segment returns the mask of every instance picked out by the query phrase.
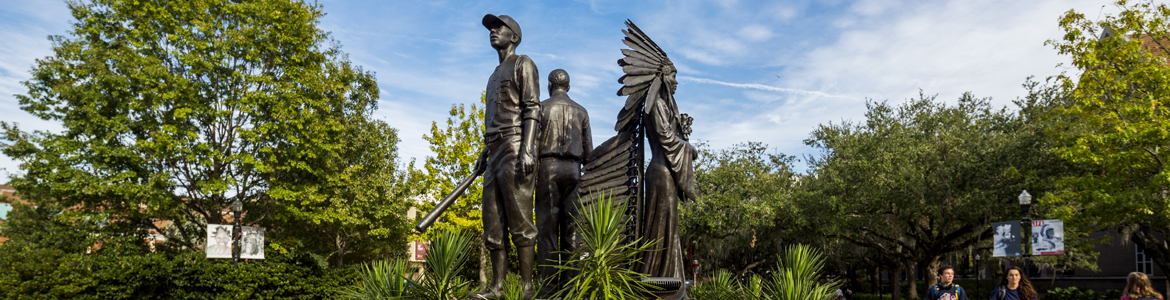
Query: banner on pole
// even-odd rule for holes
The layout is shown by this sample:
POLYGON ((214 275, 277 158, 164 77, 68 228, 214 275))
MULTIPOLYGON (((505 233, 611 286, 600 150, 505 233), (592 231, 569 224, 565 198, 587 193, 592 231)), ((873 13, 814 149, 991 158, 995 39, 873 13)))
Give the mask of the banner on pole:
MULTIPOLYGON (((216 224, 208 224, 206 246, 205 250, 206 254, 206 258, 219 258, 232 259, 232 225, 216 224)), ((240 249, 240 259, 264 259, 264 249, 265 231, 263 227, 241 226, 240 249)))
POLYGON ((1032 220, 1032 251, 1033 255, 1063 255, 1065 251, 1063 238, 1064 236, 1062 220, 1056 219, 1048 219, 1044 220, 1032 220))
POLYGON ((264 259, 264 251, 265 229, 260 227, 246 226, 242 226, 243 232, 240 243, 241 248, 240 257, 242 259, 264 259))
POLYGON ((207 258, 232 258, 232 225, 214 224, 208 224, 207 231, 206 250, 207 258))
POLYGON ((993 240, 994 240, 993 257, 1008 257, 1021 256, 1021 246, 1022 238, 1021 234, 1020 221, 1008 221, 1006 222, 996 222, 992 224, 994 233, 993 240))

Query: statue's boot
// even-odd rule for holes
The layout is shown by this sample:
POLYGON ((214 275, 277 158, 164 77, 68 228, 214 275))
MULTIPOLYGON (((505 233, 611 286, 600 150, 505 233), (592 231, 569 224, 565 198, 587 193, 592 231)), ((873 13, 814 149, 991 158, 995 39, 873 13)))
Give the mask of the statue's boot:
POLYGON ((493 278, 490 284, 482 291, 468 295, 468 299, 477 299, 481 300, 492 299, 502 299, 503 284, 506 278, 508 264, 507 263, 507 250, 494 250, 490 251, 489 257, 493 272, 493 278))
POLYGON ((519 263, 521 278, 521 282, 523 289, 523 293, 522 300, 534 300, 536 291, 535 292, 533 285, 533 280, 532 276, 534 268, 535 252, 535 246, 528 246, 526 247, 518 248, 517 252, 519 259, 519 263))

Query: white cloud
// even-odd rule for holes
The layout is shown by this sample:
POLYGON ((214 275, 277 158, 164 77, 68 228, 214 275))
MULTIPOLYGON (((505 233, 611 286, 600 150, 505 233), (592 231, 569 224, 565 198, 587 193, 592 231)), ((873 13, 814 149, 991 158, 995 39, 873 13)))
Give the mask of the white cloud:
POLYGON ((744 39, 755 42, 765 41, 771 38, 773 35, 772 31, 766 27, 759 25, 750 25, 742 28, 738 33, 739 36, 744 39))

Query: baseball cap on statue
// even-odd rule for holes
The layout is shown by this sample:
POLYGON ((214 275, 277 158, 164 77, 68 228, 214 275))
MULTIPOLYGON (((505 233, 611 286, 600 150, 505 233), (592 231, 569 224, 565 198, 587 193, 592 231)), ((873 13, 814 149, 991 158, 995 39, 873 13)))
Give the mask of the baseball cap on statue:
POLYGON ((492 24, 498 22, 502 23, 514 32, 518 37, 517 44, 519 44, 522 37, 522 33, 520 28, 516 21, 509 16, 505 15, 501 15, 497 16, 492 14, 488 14, 483 17, 482 21, 482 25, 486 28, 490 30, 492 24))

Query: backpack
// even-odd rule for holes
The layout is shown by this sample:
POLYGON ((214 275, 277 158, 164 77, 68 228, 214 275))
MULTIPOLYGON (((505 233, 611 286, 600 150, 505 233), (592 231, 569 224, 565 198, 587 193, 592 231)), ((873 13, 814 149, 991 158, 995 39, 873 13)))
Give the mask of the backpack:
MULTIPOLYGON (((932 299, 939 299, 941 298, 939 294, 941 293, 941 289, 939 289, 938 285, 936 285, 930 291, 930 295, 932 299)), ((959 295, 962 294, 962 290, 960 286, 956 285, 955 286, 955 295, 956 299, 954 300, 958 300, 959 295)), ((1158 300, 1162 300, 1160 299, 1155 299, 1158 300)))

